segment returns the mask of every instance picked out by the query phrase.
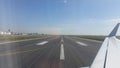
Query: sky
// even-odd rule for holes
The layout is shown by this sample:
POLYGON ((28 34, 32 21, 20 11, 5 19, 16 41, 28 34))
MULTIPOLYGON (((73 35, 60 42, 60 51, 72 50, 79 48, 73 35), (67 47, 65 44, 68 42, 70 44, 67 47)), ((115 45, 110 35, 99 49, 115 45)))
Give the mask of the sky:
POLYGON ((120 0, 0 0, 0 31, 6 31, 9 29, 14 32, 22 32, 29 33, 33 32, 51 34, 57 34, 76 35, 108 35, 110 32, 119 21, 120 23, 120 0))

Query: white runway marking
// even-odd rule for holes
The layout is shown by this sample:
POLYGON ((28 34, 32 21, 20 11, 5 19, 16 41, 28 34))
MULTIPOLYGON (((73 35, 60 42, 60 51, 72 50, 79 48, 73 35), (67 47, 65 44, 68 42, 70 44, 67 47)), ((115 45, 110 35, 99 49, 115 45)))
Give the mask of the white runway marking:
POLYGON ((37 45, 43 45, 47 43, 48 43, 48 41, 44 41, 36 44, 37 45))
POLYGON ((76 43, 82 46, 89 46, 87 44, 77 41, 76 43))
POLYGON ((62 37, 61 42, 65 42, 64 41, 62 37))
POLYGON ((63 44, 61 44, 60 55, 60 60, 65 60, 64 52, 64 48, 63 44))
POLYGON ((15 43, 28 41, 35 40, 42 39, 44 38, 37 38, 33 39, 28 39, 22 40, 10 41, 0 42, 0 44, 6 44, 15 43))

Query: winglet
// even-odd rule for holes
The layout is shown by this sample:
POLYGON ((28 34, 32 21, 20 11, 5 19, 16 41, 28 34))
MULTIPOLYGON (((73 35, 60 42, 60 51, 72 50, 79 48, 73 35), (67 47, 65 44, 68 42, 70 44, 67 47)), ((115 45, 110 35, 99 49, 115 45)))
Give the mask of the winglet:
POLYGON ((115 36, 119 27, 120 23, 118 23, 109 35, 108 37, 110 37, 115 36))

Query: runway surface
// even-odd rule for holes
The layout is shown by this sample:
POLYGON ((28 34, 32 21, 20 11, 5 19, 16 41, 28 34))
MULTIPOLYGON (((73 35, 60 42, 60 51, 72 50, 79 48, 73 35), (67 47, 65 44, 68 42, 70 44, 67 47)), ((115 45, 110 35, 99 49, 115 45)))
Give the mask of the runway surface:
POLYGON ((91 40, 88 40, 80 38, 68 36, 53 36, 51 37, 39 39, 30 40, 26 41, 15 42, 7 43, 0 44, 0 68, 77 68, 85 66, 90 66, 100 47, 102 43, 102 42, 95 41, 91 40))

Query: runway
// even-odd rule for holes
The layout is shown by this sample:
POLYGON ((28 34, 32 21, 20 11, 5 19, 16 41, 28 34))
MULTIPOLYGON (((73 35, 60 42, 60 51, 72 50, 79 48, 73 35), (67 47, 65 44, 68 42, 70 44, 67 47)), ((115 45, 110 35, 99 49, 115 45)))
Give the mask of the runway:
POLYGON ((97 41, 84 39, 70 36, 53 36, 51 37, 39 39, 35 39, 26 41, 15 42, 0 44, 0 68, 77 68, 85 66, 90 66, 100 47, 102 43, 97 41))

